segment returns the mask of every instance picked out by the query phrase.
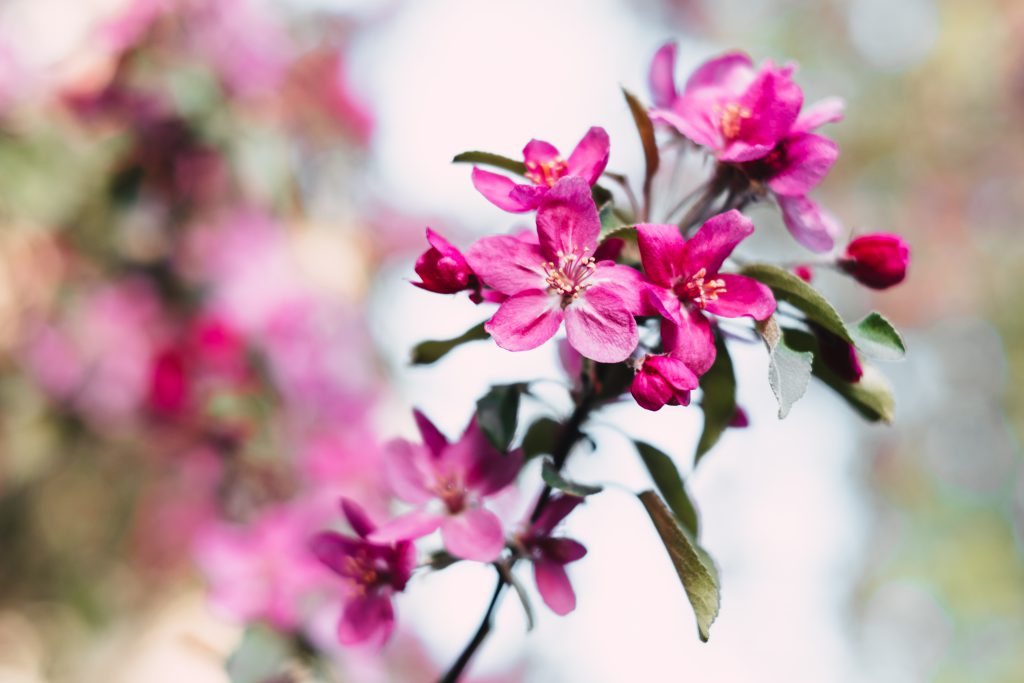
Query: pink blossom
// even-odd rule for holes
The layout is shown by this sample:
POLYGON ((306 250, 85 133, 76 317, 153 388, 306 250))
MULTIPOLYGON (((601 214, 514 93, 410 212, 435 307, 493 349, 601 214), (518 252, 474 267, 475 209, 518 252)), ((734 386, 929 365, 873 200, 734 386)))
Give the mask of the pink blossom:
POLYGON ((909 258, 909 246, 899 235, 879 233, 857 237, 848 244, 844 257, 839 260, 840 267, 863 285, 876 289, 885 289, 901 282, 905 279, 909 258))
POLYGON ((550 498, 540 514, 517 539, 533 565, 535 582, 545 604, 558 615, 565 615, 573 611, 576 605, 576 596, 564 566, 583 558, 587 551, 583 545, 573 539, 552 536, 554 529, 583 499, 578 497, 559 494, 550 498))
POLYGON ((769 59, 757 70, 746 53, 732 52, 705 62, 687 80, 682 93, 677 92, 674 79, 675 44, 669 43, 662 47, 655 56, 650 71, 650 82, 655 104, 651 112, 652 120, 667 123, 694 142, 710 149, 720 161, 745 162, 764 157, 788 134, 796 121, 803 101, 802 91, 792 80, 793 66, 776 67, 769 59))
POLYGON ((312 539, 310 547, 318 559, 344 580, 343 591, 344 608, 337 629, 337 636, 340 643, 347 645, 369 642, 381 645, 391 636, 395 622, 392 595, 403 590, 412 574, 416 561, 415 550, 411 542, 402 540, 395 543, 380 543, 367 540, 376 527, 363 510, 351 500, 342 499, 341 508, 356 537, 345 536, 334 532, 321 532, 312 539))
POLYGON ((592 127, 577 145, 567 160, 563 159, 557 149, 549 143, 535 139, 530 141, 523 150, 527 178, 532 184, 519 184, 507 177, 474 167, 472 174, 473 184, 484 197, 503 210, 518 213, 535 210, 549 191, 560 179, 568 177, 580 177, 589 185, 594 185, 608 163, 610 145, 607 133, 601 127, 592 127))
POLYGON ((775 311, 775 300, 769 288, 757 281, 744 276, 719 272, 724 261, 738 244, 754 231, 753 223, 737 211, 733 210, 708 219, 689 241, 685 240, 676 226, 644 224, 637 226, 639 247, 644 268, 652 283, 649 287, 649 299, 663 317, 662 332, 663 345, 673 358, 681 359, 697 376, 706 372, 714 362, 715 350, 711 328, 705 312, 728 318, 747 316, 760 320, 768 318, 775 311))
POLYGON ((392 542, 422 537, 440 528, 445 547, 453 556, 490 563, 497 558, 505 545, 503 529, 497 516, 482 506, 483 499, 501 491, 513 481, 522 464, 523 452, 501 453, 492 446, 478 426, 474 415, 459 441, 453 444, 418 410, 414 414, 424 445, 398 440, 392 443, 385 460, 386 472, 395 494, 400 498, 421 507, 384 525, 370 536, 372 542, 392 542), (440 503, 435 508, 427 507, 431 503, 440 503))
POLYGON ((508 297, 485 327, 499 347, 512 351, 522 351, 538 347, 556 334, 564 319, 569 343, 584 356, 600 362, 613 363, 626 359, 637 345, 638 334, 634 315, 644 312, 642 276, 634 269, 607 260, 598 262, 593 256, 600 230, 600 220, 586 181, 580 178, 565 178, 553 187, 538 210, 536 223, 539 240, 535 242, 508 236, 486 237, 475 243, 467 253, 467 261, 484 283, 508 297))
POLYGON ((443 237, 428 227, 425 232, 430 248, 419 257, 415 266, 415 271, 423 281, 411 283, 427 291, 449 294, 469 290, 471 299, 478 303, 482 300, 479 281, 467 262, 463 254, 443 237))
POLYGON ((631 385, 631 393, 639 405, 648 410, 656 411, 665 405, 690 405, 690 391, 697 388, 699 383, 697 377, 683 361, 670 354, 664 355, 649 355, 644 358, 631 385))

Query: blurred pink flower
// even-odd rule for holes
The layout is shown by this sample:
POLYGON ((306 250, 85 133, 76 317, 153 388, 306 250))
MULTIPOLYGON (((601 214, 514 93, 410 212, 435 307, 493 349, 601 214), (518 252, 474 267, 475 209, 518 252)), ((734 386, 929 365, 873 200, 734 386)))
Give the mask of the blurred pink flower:
POLYGON ((535 582, 543 600, 552 611, 563 616, 573 611, 576 605, 576 596, 564 566, 581 559, 588 553, 582 544, 572 539, 553 536, 554 529, 583 499, 578 497, 559 494, 550 498, 537 519, 528 526, 525 532, 517 536, 517 540, 526 552, 526 556, 533 564, 535 582))

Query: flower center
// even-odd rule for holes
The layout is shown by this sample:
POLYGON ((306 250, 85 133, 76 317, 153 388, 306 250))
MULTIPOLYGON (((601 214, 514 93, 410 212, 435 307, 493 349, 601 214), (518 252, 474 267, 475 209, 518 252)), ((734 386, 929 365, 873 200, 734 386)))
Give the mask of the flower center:
POLYGON ((456 514, 462 511, 466 505, 466 492, 464 487, 459 479, 452 475, 446 475, 438 478, 433 488, 433 492, 442 500, 448 510, 452 514, 456 514))
POLYGON ((344 575, 349 581, 353 589, 360 595, 365 594, 367 588, 386 581, 385 573, 379 568, 374 560, 365 549, 359 549, 355 553, 342 558, 342 570, 344 575))
POLYGON ((723 136, 728 141, 737 138, 740 133, 744 120, 751 118, 752 114, 751 110, 736 103, 731 103, 723 107, 716 107, 720 112, 720 125, 723 136))
POLYGON ((554 186, 558 180, 565 176, 568 172, 568 167, 566 162, 560 157, 556 157, 549 161, 542 162, 532 161, 526 161, 525 164, 527 170, 526 177, 536 185, 545 185, 550 188, 554 186))
POLYGON ((594 257, 587 255, 589 248, 583 246, 582 251, 578 248, 567 254, 560 250, 557 252, 558 262, 549 261, 542 264, 549 290, 560 295, 563 300, 563 307, 567 305, 574 300, 588 287, 592 284, 587 282, 596 270, 596 261, 594 257))
POLYGON ((706 308, 707 302, 717 300, 719 295, 726 292, 725 281, 719 278, 707 280, 706 268, 701 268, 684 283, 677 285, 676 292, 679 297, 691 300, 702 310, 706 308))

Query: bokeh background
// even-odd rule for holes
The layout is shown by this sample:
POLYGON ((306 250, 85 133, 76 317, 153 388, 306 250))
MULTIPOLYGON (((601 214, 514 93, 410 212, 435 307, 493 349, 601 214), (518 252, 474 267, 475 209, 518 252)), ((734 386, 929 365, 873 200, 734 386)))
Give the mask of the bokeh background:
MULTIPOLYGON (((532 136, 568 149, 590 125, 604 125, 613 139, 610 168, 636 175, 642 161, 620 84, 646 98, 646 65, 662 41, 679 40, 682 72, 725 48, 800 64, 798 79, 810 100, 836 94, 848 101, 847 119, 830 130, 843 155, 817 194, 852 232, 898 231, 912 244, 911 274, 905 284, 869 299, 824 274, 818 283, 850 318, 877 307, 906 332, 909 359, 885 367, 899 400, 895 426, 867 426, 822 388, 815 388, 779 423, 759 347, 736 350, 741 398, 752 428, 732 431, 687 482, 703 516, 703 541, 723 571, 723 609, 708 645, 698 643, 688 607, 648 521, 629 495, 609 489, 569 520, 591 555, 572 569, 580 607, 566 619, 541 612, 532 634, 510 599, 473 673, 480 681, 824 681, 1016 683, 1024 679, 1024 483, 1019 436, 1024 425, 1024 327, 1019 280, 1024 258, 1024 5, 1014 0, 712 0, 524 2, 322 0, 4 0, 0 5, 0 682, 221 681, 247 621, 293 627, 299 602, 318 613, 313 641, 332 655, 338 681, 431 681, 463 645, 485 606, 493 578, 485 567, 460 566, 417 580, 398 602, 400 633, 381 656, 331 646, 331 583, 299 556, 299 532, 329 525, 337 495, 351 495, 385 515, 376 457, 385 438, 410 431, 408 408, 419 404, 454 434, 490 382, 564 376, 550 349, 511 355, 484 344, 464 346, 436 366, 410 368, 408 350, 421 339, 454 336, 486 315, 465 300, 426 294, 408 283, 426 224, 462 243, 517 223, 478 196, 452 155, 471 148, 513 155, 532 136)), ((701 425, 697 410, 644 411, 624 405, 605 412, 594 432, 599 450, 570 470, 584 479, 646 485, 619 429, 660 445, 686 468, 701 425)), ((772 210, 754 207, 764 249, 788 255, 772 210)), ((532 409, 565 410, 563 391, 553 386, 532 409)))

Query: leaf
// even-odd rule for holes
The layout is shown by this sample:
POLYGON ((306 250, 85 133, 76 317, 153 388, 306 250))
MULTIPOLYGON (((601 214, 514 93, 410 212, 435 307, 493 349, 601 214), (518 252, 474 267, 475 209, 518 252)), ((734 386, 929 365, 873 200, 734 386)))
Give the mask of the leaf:
POLYGON ((437 550, 430 554, 427 559, 427 563, 432 570, 437 571, 443 570, 462 560, 452 555, 445 550, 437 550))
POLYGON ((239 645, 227 660, 226 669, 231 683, 265 683, 278 677, 286 672, 294 656, 294 650, 290 643, 280 634, 265 626, 255 625, 247 628, 239 645))
POLYGON ((587 485, 574 482, 568 480, 555 468, 553 460, 549 458, 545 458, 543 462, 542 471, 542 478, 547 485, 573 496, 580 497, 584 497, 598 493, 604 489, 601 486, 587 485))
POLYGON ((668 553, 694 611, 701 641, 708 642, 710 628, 718 614, 720 606, 720 595, 717 572, 712 561, 679 524, 662 499, 653 491, 647 490, 638 495, 656 528, 668 553))
POLYGON ((517 383, 513 384, 492 386, 491 390, 477 401, 477 418, 479 426, 493 446, 503 453, 508 451, 516 430, 520 397, 527 389, 527 384, 517 383))
MULTIPOLYGON (((890 424, 894 419, 895 401, 890 384, 885 376, 876 368, 866 363, 861 363, 863 374, 858 382, 852 383, 840 377, 815 355, 813 366, 813 374, 843 398, 860 414, 869 421, 882 421, 890 424)), ((812 350, 817 348, 817 341, 813 335, 805 331, 786 328, 784 332, 787 343, 795 348, 812 350)))
POLYGON ((770 287, 777 298, 790 303, 803 312, 811 319, 849 343, 854 343, 854 339, 850 335, 843 320, 833 306, 816 290, 796 275, 780 267, 767 264, 751 264, 741 270, 742 274, 755 279, 770 287))
POLYGON ((601 242, 610 234, 616 232, 627 225, 616 214, 612 204, 607 204, 600 209, 599 214, 601 225, 601 242))
POLYGON ((700 406, 704 414, 704 426, 695 452, 694 465, 717 443, 736 413, 736 380, 730 354, 723 338, 719 334, 716 338, 716 356, 714 364, 701 378, 700 383, 703 393, 700 406))
POLYGON ((850 330, 855 346, 867 356, 884 361, 894 361, 903 359, 906 352, 905 345, 901 335, 889 321, 879 313, 871 312, 850 330))
POLYGON ((810 351, 797 351, 787 346, 774 315, 765 321, 756 322, 756 328, 763 339, 769 351, 770 360, 769 371, 769 384, 779 404, 779 419, 786 418, 793 404, 803 396, 806 391, 811 375, 814 356, 810 351))
POLYGON ((669 506, 679 523, 695 538, 699 536, 699 524, 697 512, 686 491, 684 483, 674 462, 668 455, 647 443, 639 441, 633 441, 635 446, 659 492, 669 506))
POLYGON ((592 197, 598 209, 609 208, 613 201, 613 195, 608 189, 598 184, 596 184, 591 187, 592 197))
POLYGON ((548 417, 542 417, 531 424, 524 436, 521 447, 524 454, 524 459, 528 460, 539 455, 550 454, 562 428, 562 423, 548 417))
POLYGON ((439 360, 459 345, 469 342, 488 339, 489 335, 484 328, 486 321, 476 325, 457 337, 445 340, 430 340, 419 343, 412 349, 411 360, 412 365, 424 365, 431 364, 439 360))
POLYGON ((476 165, 485 165, 500 168, 522 176, 526 174, 526 167, 524 162, 509 158, 501 155, 480 151, 469 151, 458 154, 454 157, 452 163, 470 163, 476 165))
POLYGON ((645 163, 645 174, 644 187, 648 188, 653 177, 657 171, 660 163, 658 148, 655 137, 654 127, 643 104, 629 91, 623 87, 622 91, 632 115, 640 137, 644 153, 645 163))

